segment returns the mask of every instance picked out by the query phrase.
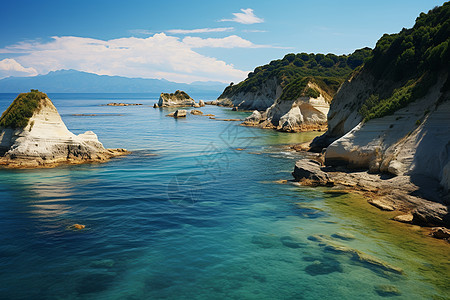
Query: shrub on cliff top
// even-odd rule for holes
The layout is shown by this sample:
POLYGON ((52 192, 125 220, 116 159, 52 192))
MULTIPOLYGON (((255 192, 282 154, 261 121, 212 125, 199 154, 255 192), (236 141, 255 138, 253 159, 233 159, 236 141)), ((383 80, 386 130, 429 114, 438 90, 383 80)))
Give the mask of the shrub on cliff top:
POLYGON ((163 93, 164 96, 172 98, 173 97, 177 98, 178 99, 189 99, 191 98, 187 93, 183 91, 178 90, 174 93, 163 93))
POLYGON ((40 100, 46 98, 47 95, 37 90, 32 90, 28 93, 20 93, 17 97, 8 108, 2 115, 0 119, 0 127, 17 128, 25 128, 27 125, 29 120, 32 116, 34 112, 39 106, 40 100))

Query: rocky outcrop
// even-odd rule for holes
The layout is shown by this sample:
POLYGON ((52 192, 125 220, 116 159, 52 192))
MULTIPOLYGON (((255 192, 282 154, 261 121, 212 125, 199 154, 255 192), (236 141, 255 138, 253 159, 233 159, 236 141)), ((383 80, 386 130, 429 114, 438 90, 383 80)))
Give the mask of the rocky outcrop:
POLYGON ((405 107, 388 116, 358 123, 357 125, 327 147, 325 154, 326 165, 345 165, 352 168, 362 168, 367 169, 371 172, 384 172, 396 175, 420 175, 432 177, 439 181, 447 192, 450 187, 449 169, 450 165, 450 118, 450 100, 437 105, 438 99, 449 99, 449 95, 443 95, 440 91, 447 78, 442 76, 433 88, 432 87, 426 95, 405 107))
POLYGON ((185 110, 176 110, 176 111, 167 115, 167 116, 177 118, 185 118, 187 115, 187 111, 185 110))
POLYGON ((264 112, 255 111, 248 117, 244 120, 243 125, 250 126, 254 126, 264 128, 271 128, 286 132, 293 132, 319 130, 319 131, 326 130, 327 126, 327 115, 329 108, 329 103, 332 97, 315 83, 311 81, 307 83, 306 88, 312 89, 318 93, 317 97, 305 96, 300 96, 294 99, 283 99, 279 98, 264 112))
POLYGON ((333 182, 330 178, 326 172, 322 171, 320 163, 314 160, 310 159, 304 159, 297 161, 294 170, 292 174, 297 181, 302 181, 308 185, 323 186, 333 186, 333 182))
POLYGON ((203 112, 199 110, 193 109, 195 110, 191 110, 190 113, 190 114, 195 115, 203 115, 203 112))
POLYGON ((105 149, 94 132, 88 131, 83 134, 76 135, 68 130, 50 99, 44 94, 36 91, 19 95, 0 119, 0 139, 0 166, 7 168, 53 167, 60 164, 77 164, 89 162, 103 162, 115 156, 127 154, 125 149, 105 149), (35 97, 34 102, 35 106, 29 111, 29 115, 21 115, 19 122, 16 116, 26 109, 30 102, 29 96, 35 97))
POLYGON ((200 105, 193 100, 188 94, 183 91, 178 90, 174 93, 161 93, 157 106, 161 108, 166 107, 200 107, 200 105))
POLYGON ((450 102, 449 51, 441 46, 450 43, 450 37, 432 28, 447 28, 450 11, 450 3, 446 3, 418 17, 413 28, 402 30, 399 34, 385 35, 378 41, 372 57, 343 84, 332 101, 328 115, 328 131, 311 143, 311 150, 319 152, 324 151, 325 165, 345 171, 331 176, 335 181, 361 189, 371 190, 378 197, 370 203, 384 210, 402 210, 408 217, 398 219, 422 225, 442 224, 450 227, 450 217, 448 211, 450 200, 450 102), (433 56, 429 53, 440 53, 433 56))
POLYGON ((276 99, 280 97, 283 91, 283 90, 276 77, 273 77, 261 83, 258 88, 253 89, 248 91, 243 91, 236 93, 226 93, 227 90, 222 93, 217 100, 210 103, 213 104, 223 106, 236 107, 241 110, 253 110, 264 111, 268 108, 274 103, 276 99))

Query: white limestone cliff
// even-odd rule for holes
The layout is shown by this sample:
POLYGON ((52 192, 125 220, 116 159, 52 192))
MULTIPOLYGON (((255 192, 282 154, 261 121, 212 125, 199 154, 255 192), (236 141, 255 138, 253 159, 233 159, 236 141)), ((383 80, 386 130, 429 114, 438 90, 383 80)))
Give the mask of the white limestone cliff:
POLYGON ((315 90, 319 92, 319 96, 315 98, 304 96, 289 100, 277 98, 275 102, 264 112, 255 111, 248 117, 244 120, 243 125, 252 126, 257 126, 263 128, 273 128, 281 131, 290 132, 294 132, 316 130, 325 130, 327 126, 327 115, 332 97, 329 95, 313 82, 308 82, 307 87, 315 90))
POLYGON ((50 99, 44 98, 39 101, 39 106, 35 111, 24 128, 8 128, 0 127, 0 166, 10 168, 51 167, 64 163, 75 164, 87 162, 105 161, 112 157, 128 153, 123 149, 105 149, 95 133, 88 131, 83 134, 76 135, 68 130, 50 99))

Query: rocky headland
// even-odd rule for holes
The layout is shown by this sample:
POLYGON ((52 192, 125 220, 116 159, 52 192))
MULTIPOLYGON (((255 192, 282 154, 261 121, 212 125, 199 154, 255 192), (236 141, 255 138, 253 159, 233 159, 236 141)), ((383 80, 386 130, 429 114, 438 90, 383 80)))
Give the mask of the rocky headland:
POLYGON ((314 130, 325 131, 327 127, 327 115, 331 101, 342 83, 355 68, 359 67, 371 52, 370 48, 358 49, 349 56, 344 55, 338 56, 331 54, 308 54, 304 53, 294 54, 287 54, 283 59, 273 61, 266 65, 258 67, 248 75, 247 79, 237 84, 230 84, 218 98, 209 104, 232 107, 233 110, 254 110, 252 114, 244 120, 243 125, 274 129, 287 132, 310 131, 314 130))
POLYGON ((448 213, 450 181, 450 109, 449 46, 450 38, 448 34, 443 34, 450 18, 450 2, 432 10, 427 14, 421 14, 413 28, 402 30, 399 34, 384 35, 378 42, 372 56, 341 87, 331 103, 328 115, 328 129, 325 134, 315 139, 309 146, 309 150, 320 153, 318 163, 313 163, 309 160, 298 160, 293 174, 295 178, 305 184, 320 185, 339 185, 363 192, 370 199, 370 203, 382 209, 399 212, 398 220, 422 225, 450 227, 450 218, 448 213))
POLYGON ((274 103, 265 111, 261 112, 256 110, 248 117, 244 120, 243 125, 277 130, 287 132, 314 131, 312 130, 325 131, 327 128, 327 115, 332 96, 319 86, 314 78, 305 78, 299 94, 291 98, 281 97, 276 99, 274 103))
POLYGON ((183 91, 178 90, 174 93, 161 93, 158 103, 154 105, 154 108, 175 107, 196 107, 196 108, 205 106, 204 100, 200 100, 199 103, 196 103, 195 100, 190 97, 187 93, 183 91))
POLYGON ((20 94, 2 115, 0 119, 0 166, 6 168, 41 168, 52 167, 62 164, 76 164, 106 161, 113 157, 130 153, 124 149, 105 149, 94 132, 88 131, 82 134, 76 135, 68 130, 51 100, 43 93, 33 89, 31 92, 20 94))

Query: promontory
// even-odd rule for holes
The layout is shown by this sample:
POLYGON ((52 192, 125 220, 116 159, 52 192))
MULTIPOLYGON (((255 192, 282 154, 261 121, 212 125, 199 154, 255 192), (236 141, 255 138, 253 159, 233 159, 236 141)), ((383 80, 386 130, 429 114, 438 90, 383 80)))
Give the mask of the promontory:
POLYGON ((31 90, 31 92, 20 94, 2 115, 0 119, 0 166, 7 168, 45 168, 52 167, 62 164, 78 164, 90 162, 103 162, 113 157, 129 153, 124 149, 105 149, 95 133, 88 131, 82 134, 76 135, 68 130, 54 105, 47 95, 37 90, 31 90))

